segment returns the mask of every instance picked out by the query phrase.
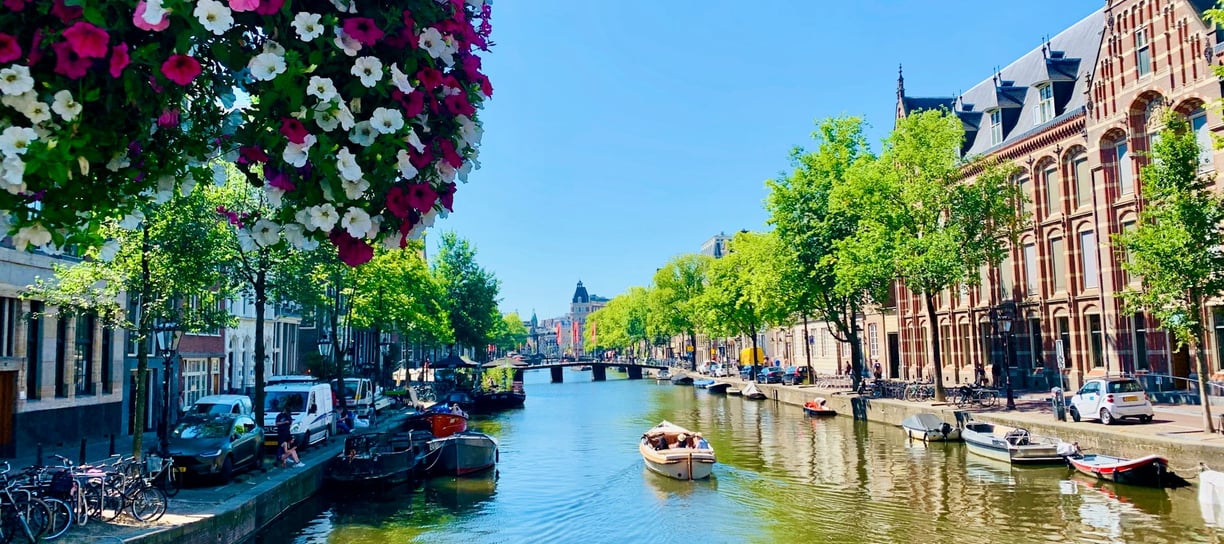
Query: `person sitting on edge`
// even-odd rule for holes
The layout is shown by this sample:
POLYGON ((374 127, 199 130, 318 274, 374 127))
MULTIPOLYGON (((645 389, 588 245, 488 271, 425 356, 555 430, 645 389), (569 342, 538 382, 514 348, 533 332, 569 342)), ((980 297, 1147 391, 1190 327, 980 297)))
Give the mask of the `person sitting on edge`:
POLYGON ((681 449, 690 447, 689 437, 686 433, 682 433, 677 437, 677 441, 672 447, 672 449, 681 449))
POLYGON ((694 443, 693 447, 697 449, 710 449, 710 445, 703 437, 702 433, 699 432, 694 435, 694 443))
POLYGON ((292 437, 291 437, 280 445, 280 451, 278 457, 281 468, 288 466, 300 467, 301 463, 298 455, 296 446, 292 437), (286 464, 292 459, 293 464, 291 466, 286 464))
POLYGON ((353 428, 351 420, 351 415, 347 408, 342 408, 337 421, 337 428, 340 434, 344 434, 351 433, 353 428))

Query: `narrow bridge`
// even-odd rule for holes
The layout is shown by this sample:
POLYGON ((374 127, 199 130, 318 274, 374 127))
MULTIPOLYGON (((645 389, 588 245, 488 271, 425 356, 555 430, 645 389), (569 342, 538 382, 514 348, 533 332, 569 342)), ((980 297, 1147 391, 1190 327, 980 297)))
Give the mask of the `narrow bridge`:
POLYGON ((624 363, 618 362, 572 361, 558 361, 537 365, 533 365, 520 369, 524 371, 543 369, 551 370, 551 383, 563 383, 565 367, 577 367, 590 366, 593 381, 606 381, 608 367, 623 367, 628 375, 628 379, 632 380, 643 379, 643 369, 664 369, 669 367, 659 364, 624 363))

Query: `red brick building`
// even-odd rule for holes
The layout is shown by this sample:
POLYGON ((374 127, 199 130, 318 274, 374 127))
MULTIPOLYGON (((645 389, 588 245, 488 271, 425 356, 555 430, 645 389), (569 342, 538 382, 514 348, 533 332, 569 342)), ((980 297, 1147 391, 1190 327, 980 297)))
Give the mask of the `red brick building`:
MULTIPOLYGON (((1170 352, 1170 337, 1148 315, 1124 313, 1118 294, 1134 281, 1119 266, 1125 257, 1112 246, 1112 236, 1134 226, 1144 193, 1139 172, 1163 107, 1186 115, 1206 148, 1201 158, 1203 171, 1219 172, 1224 156, 1210 149, 1211 134, 1224 129, 1218 112, 1209 106, 1221 98, 1221 83, 1211 70, 1220 59, 1219 34, 1201 15, 1213 1, 1113 0, 958 97, 911 98, 899 78, 897 116, 919 109, 947 107, 961 119, 966 130, 965 155, 998 155, 1022 167, 1016 181, 1030 201, 1023 207, 1030 221, 1001 266, 979 270, 981 286, 951 290, 938 297, 937 316, 946 384, 972 381, 977 362, 998 379, 1009 361, 1013 384, 1040 387, 1055 385, 1060 367, 1068 387, 1077 387, 1086 377, 1119 372, 1187 377, 1192 369, 1186 351, 1170 352), (1004 334, 997 318, 1006 314, 1014 325, 1004 334)), ((901 288, 896 311, 900 336, 900 377, 929 376, 932 351, 923 298, 901 288)), ((1207 347, 1213 370, 1224 368, 1224 306, 1215 306, 1204 316, 1211 332, 1207 347)))

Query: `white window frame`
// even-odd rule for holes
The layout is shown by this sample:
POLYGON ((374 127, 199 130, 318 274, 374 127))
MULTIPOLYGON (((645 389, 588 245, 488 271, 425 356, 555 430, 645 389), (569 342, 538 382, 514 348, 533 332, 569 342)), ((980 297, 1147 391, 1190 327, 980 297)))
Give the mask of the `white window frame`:
POLYGON ((1037 88, 1039 98, 1038 107, 1036 111, 1037 121, 1038 125, 1048 122, 1054 118, 1055 114, 1053 91, 1053 84, 1047 83, 1037 88))
POLYGON ((1038 295, 1040 290, 1039 282, 1040 278, 1039 273, 1039 261, 1036 245, 1032 243, 1028 243, 1023 246, 1023 254, 1025 270, 1025 279, 1026 295, 1031 296, 1038 295))
POLYGON ((1136 51, 1135 55, 1137 71, 1140 78, 1146 77, 1152 73, 1152 63, 1150 43, 1146 34, 1146 28, 1141 28, 1135 31, 1134 38, 1136 51))
POLYGON ((1130 158, 1129 147, 1127 140, 1123 138, 1116 141, 1114 145, 1114 159, 1115 169, 1118 179, 1119 192, 1124 195, 1133 194, 1135 190, 1134 175, 1132 162, 1130 158))
POLYGON ((991 141, 991 145, 997 145, 1003 142, 1002 115, 1002 110, 997 108, 988 112, 989 117, 991 141))
POLYGON ((1097 289, 1100 285, 1100 263, 1098 253, 1096 233, 1092 230, 1086 230, 1079 233, 1081 254, 1081 262, 1082 282, 1085 289, 1097 289))
POLYGON ((1194 132, 1200 148, 1199 163, 1199 171, 1210 170, 1214 169, 1213 160, 1213 153, 1214 145, 1210 130, 1207 126, 1207 118, 1205 109, 1200 108, 1191 113, 1188 119, 1191 128, 1194 132))

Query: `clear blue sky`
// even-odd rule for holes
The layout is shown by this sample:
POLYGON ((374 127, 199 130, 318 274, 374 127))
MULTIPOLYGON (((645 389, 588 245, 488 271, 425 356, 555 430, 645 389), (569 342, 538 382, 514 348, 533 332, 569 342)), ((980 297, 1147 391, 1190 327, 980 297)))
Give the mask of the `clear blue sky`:
POLYGON ((1100 0, 1031 0, 1003 3, 963 0, 930 1, 702 0, 496 0, 492 34, 497 46, 483 59, 496 91, 481 115, 485 129, 481 157, 482 166, 456 194, 455 213, 434 228, 453 231, 475 244, 478 261, 502 280, 502 309, 529 317, 533 307, 541 319, 565 314, 578 279, 594 294, 611 297, 634 285, 647 285, 656 269, 674 255, 698 251, 702 242, 716 233, 765 229, 764 181, 789 168, 788 151, 808 142, 816 119, 843 114, 862 115, 872 126, 870 137, 875 147, 893 125, 898 62, 904 64, 906 88, 910 96, 952 95, 977 83, 1101 6, 1100 0))

